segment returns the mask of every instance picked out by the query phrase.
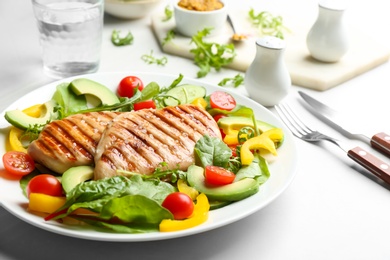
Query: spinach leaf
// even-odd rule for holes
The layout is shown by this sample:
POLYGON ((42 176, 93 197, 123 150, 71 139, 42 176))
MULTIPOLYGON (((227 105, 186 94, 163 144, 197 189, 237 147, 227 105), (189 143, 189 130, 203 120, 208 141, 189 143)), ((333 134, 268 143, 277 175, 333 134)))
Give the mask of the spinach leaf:
POLYGON ((173 215, 168 210, 164 208, 156 201, 141 195, 127 195, 122 197, 113 199, 107 202, 102 209, 100 216, 80 215, 73 215, 71 216, 92 226, 99 227, 120 233, 143 233, 147 232, 158 231, 159 223, 164 219, 173 219, 173 215))
POLYGON ((158 225, 163 219, 173 219, 173 215, 168 210, 164 208, 156 201, 146 197, 142 195, 128 195, 123 197, 110 200, 103 208, 100 217, 107 220, 114 219, 121 222, 126 223, 146 223, 154 225, 158 225))
POLYGON ((54 100, 58 103, 57 111, 59 112, 59 117, 60 119, 65 117, 69 115, 77 113, 79 110, 83 110, 88 108, 86 99, 84 95, 79 96, 75 94, 74 93, 69 87, 70 83, 60 83, 56 88, 56 90, 52 98, 54 100))
POLYGON ((259 185, 263 184, 269 177, 270 175, 267 162, 263 157, 256 153, 254 155, 254 159, 250 165, 242 167, 237 173, 234 181, 238 181, 245 178, 251 178, 256 179, 259 185))
POLYGON ((98 227, 102 228, 106 230, 111 230, 112 232, 121 233, 131 233, 133 234, 137 233, 158 232, 159 228, 155 226, 153 226, 146 224, 141 225, 119 224, 114 224, 107 222, 102 221, 99 219, 94 217, 86 216, 72 216, 72 218, 82 221, 92 226, 98 227))
POLYGON ((155 82, 150 82, 150 83, 146 85, 144 89, 142 90, 141 95, 140 101, 148 100, 159 94, 160 90, 160 86, 155 82))
POLYGON ((98 213, 102 212, 104 207, 110 200, 128 195, 142 195, 155 201, 160 204, 162 203, 166 196, 176 190, 171 184, 163 182, 157 182, 154 180, 143 180, 139 175, 135 175, 129 178, 122 176, 115 176, 111 178, 104 179, 93 181, 85 182, 78 185, 68 194, 66 203, 54 213, 54 219, 63 218, 78 208, 86 208, 98 213))
POLYGON ((228 166, 229 160, 232 155, 232 151, 223 141, 218 138, 207 136, 209 135, 205 135, 197 141, 194 148, 196 164, 200 166, 205 167, 208 165, 212 165, 219 166, 225 168, 228 166))

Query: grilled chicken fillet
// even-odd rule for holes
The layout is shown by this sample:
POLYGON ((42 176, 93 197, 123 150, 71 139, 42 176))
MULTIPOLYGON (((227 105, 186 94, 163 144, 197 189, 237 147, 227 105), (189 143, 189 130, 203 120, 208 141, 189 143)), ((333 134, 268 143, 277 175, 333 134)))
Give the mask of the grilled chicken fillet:
POLYGON ((96 148, 106 127, 119 113, 111 112, 90 112, 92 113, 79 114, 73 115, 61 120, 57 120, 50 123, 45 126, 37 140, 33 141, 28 148, 29 155, 37 162, 58 173, 62 173, 71 167, 83 165, 93 165, 96 148))
POLYGON ((163 162, 167 164, 166 169, 176 169, 187 170, 188 166, 194 163, 194 148, 196 141, 200 139, 203 135, 208 135, 221 138, 221 134, 217 124, 211 116, 203 109, 197 106, 189 105, 181 105, 174 107, 168 107, 159 110, 151 109, 147 109, 124 113, 114 118, 112 122, 108 125, 98 145, 95 157, 95 179, 100 179, 113 176, 118 175, 117 170, 125 170, 145 174, 150 174, 163 162))

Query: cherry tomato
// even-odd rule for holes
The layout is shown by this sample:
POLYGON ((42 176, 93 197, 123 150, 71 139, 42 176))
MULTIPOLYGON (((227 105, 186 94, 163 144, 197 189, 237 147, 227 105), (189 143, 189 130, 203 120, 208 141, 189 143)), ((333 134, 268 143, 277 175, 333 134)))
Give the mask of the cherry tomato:
POLYGON ((232 157, 236 157, 237 155, 237 146, 229 146, 230 150, 231 148, 232 153, 232 157))
POLYGON ((236 102, 233 96, 232 96, 228 93, 221 91, 214 91, 210 96, 210 104, 212 108, 215 108, 229 111, 235 108, 236 106, 236 102))
POLYGON ((220 129, 222 139, 223 141, 226 135, 222 129, 220 129))
POLYGON ((229 184, 233 182, 235 178, 235 174, 232 172, 221 167, 217 166, 212 166, 210 165, 205 167, 205 180, 206 184, 218 186, 229 184))
POLYGON ((145 100, 147 101, 143 101, 136 103, 134 103, 134 110, 136 111, 138 110, 151 108, 155 109, 156 107, 156 105, 154 101, 152 100, 145 100))
POLYGON ((214 115, 213 117, 216 122, 220 121, 218 120, 220 119, 228 116, 224 115, 225 114, 216 114, 218 115, 214 115))
POLYGON ((125 97, 132 98, 136 90, 137 89, 141 91, 143 90, 144 86, 142 80, 135 76, 127 76, 120 81, 117 91, 118 95, 122 97, 125 97))
POLYGON ((35 165, 33 160, 28 154, 24 152, 15 151, 11 151, 6 153, 5 153, 2 158, 4 167, 7 172, 16 175, 22 176, 26 175, 30 173, 35 169, 35 165))
POLYGON ((175 192, 170 194, 165 198, 165 199, 162 204, 163 207, 167 209, 174 215, 174 219, 179 220, 181 220, 187 218, 193 213, 194 209, 194 204, 192 200, 187 194, 180 192, 175 192))
POLYGON ((53 175, 47 174, 41 174, 32 178, 29 182, 26 189, 27 195, 29 198, 30 193, 40 193, 52 196, 62 196, 63 192, 62 185, 60 181, 55 177, 53 175))

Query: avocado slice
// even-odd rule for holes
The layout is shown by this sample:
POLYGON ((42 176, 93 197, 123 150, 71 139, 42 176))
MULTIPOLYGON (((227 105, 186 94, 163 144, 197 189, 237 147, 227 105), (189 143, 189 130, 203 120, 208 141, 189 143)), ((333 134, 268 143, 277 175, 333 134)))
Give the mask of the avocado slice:
POLYGON ((120 102, 118 98, 115 93, 105 86, 97 82, 84 78, 80 78, 73 80, 70 84, 70 89, 77 95, 90 95, 94 96, 100 100, 102 105, 111 105, 116 104, 120 102))
POLYGON ((68 193, 75 187, 80 183, 92 179, 94 175, 94 168, 91 166, 76 166, 70 168, 63 173, 62 178, 62 185, 65 192, 68 193))
POLYGON ((33 117, 26 114, 21 110, 15 109, 17 110, 11 110, 6 112, 5 115, 5 119, 11 124, 16 127, 20 129, 25 130, 35 125, 44 125, 51 121, 55 119, 57 119, 58 116, 56 112, 54 112, 54 107, 58 104, 53 100, 51 100, 43 104, 43 108, 40 117, 33 117))
POLYGON ((201 167, 195 165, 191 165, 188 169, 187 176, 187 180, 189 184, 200 192, 206 194, 210 200, 221 201, 238 201, 248 197, 258 192, 259 187, 257 181, 250 178, 246 178, 233 183, 221 186, 215 187, 210 187, 205 185, 204 169, 201 167))
MULTIPOLYGON (((250 127, 254 127, 253 124, 252 118, 239 116, 230 116, 226 117, 223 117, 218 120, 218 126, 227 134, 233 130, 239 130, 244 127, 248 126, 250 127)), ((259 131, 262 133, 271 129, 275 128, 275 126, 260 120, 256 120, 256 124, 259 131)))

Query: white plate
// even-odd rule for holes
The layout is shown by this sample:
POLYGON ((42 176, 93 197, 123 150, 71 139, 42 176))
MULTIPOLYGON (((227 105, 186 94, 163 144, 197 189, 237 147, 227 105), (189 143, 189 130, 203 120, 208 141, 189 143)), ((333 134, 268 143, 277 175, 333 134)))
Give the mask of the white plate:
MULTIPOLYGON (((278 150, 278 158, 270 166, 271 176, 267 182, 260 187, 260 191, 256 194, 248 198, 225 207, 210 212, 208 222, 193 228, 176 232, 160 232, 140 234, 123 234, 99 232, 85 226, 78 227, 61 224, 54 221, 50 221, 46 222, 42 217, 32 214, 27 211, 28 200, 23 196, 18 181, 4 179, 0 173, 0 204, 8 211, 24 221, 43 229, 56 233, 68 236, 92 240, 109 241, 142 241, 163 240, 196 234, 224 226, 241 219, 261 209, 267 205, 280 195, 288 186, 294 178, 297 162, 297 156, 296 147, 291 134, 284 126, 279 119, 274 116, 271 112, 257 103, 243 96, 232 93, 234 95, 238 103, 248 106, 254 109, 257 118, 282 128, 285 133, 285 140, 283 145, 278 150)), ((49 100, 54 92, 56 86, 62 82, 70 82, 72 78, 54 82, 42 87, 22 97, 5 110, 18 109, 23 109, 35 104, 45 102, 49 100)), ((126 73, 105 73, 88 75, 75 77, 86 77, 101 83, 114 90, 121 79, 130 74, 126 73)), ((140 77, 145 84, 155 80, 160 86, 169 86, 179 75, 171 75, 151 73, 138 73, 129 73, 140 77)), ((206 86, 208 93, 217 90, 229 90, 192 79, 184 78, 182 83, 187 83, 206 86)), ((1 143, 5 144, 7 136, 7 129, 1 129, 1 143)), ((0 147, 0 154, 5 153, 5 147, 0 147)), ((0 171, 4 171, 2 162, 0 162, 1 167, 0 171)), ((2 126, 5 120, 3 116, 2 121, 2 126)))

